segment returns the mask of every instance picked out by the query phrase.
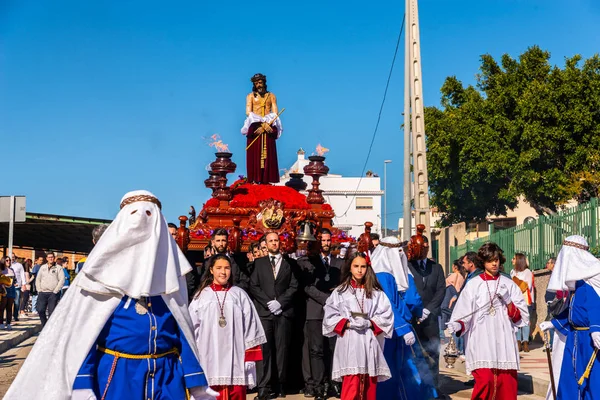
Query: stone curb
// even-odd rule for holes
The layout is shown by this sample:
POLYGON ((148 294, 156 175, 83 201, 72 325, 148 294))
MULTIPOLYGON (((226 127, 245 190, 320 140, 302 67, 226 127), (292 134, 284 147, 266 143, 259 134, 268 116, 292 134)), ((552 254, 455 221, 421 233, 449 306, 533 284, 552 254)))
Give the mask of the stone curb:
POLYGON ((18 346, 19 344, 40 332, 41 332, 42 328, 41 324, 38 319, 37 323, 33 323, 31 319, 25 321, 19 322, 13 325, 13 331, 0 331, 0 354, 18 346))

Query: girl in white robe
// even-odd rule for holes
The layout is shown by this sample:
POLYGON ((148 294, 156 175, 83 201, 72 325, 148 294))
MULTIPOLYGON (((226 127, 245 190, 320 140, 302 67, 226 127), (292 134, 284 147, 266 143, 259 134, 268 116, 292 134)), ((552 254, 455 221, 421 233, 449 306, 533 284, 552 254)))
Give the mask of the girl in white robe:
POLYGON ((384 338, 392 338, 394 319, 390 302, 382 290, 372 269, 368 264, 365 253, 355 253, 349 260, 342 272, 342 284, 336 288, 328 299, 324 307, 323 334, 328 337, 338 336, 336 343, 332 368, 332 380, 342 382, 341 400, 352 400, 357 399, 376 400, 376 383, 390 378, 391 374, 383 353, 384 338))
POLYGON ((231 262, 227 256, 219 254, 212 257, 209 262, 208 273, 191 302, 189 309, 200 359, 207 379, 219 393, 218 400, 246 400, 246 386, 254 387, 256 379, 255 361, 262 361, 261 344, 267 341, 257 312, 249 297, 244 290, 231 284, 231 262))
POLYGON ((474 277, 465 284, 457 301, 448 325, 448 330, 465 339, 466 373, 474 375, 475 383, 472 394, 472 399, 517 400, 517 372, 519 368, 519 355, 515 333, 516 328, 526 326, 529 321, 528 309, 519 287, 506 275, 499 272, 499 266, 505 262, 502 249, 494 243, 486 243, 478 250, 478 256, 484 265, 485 271, 474 277))

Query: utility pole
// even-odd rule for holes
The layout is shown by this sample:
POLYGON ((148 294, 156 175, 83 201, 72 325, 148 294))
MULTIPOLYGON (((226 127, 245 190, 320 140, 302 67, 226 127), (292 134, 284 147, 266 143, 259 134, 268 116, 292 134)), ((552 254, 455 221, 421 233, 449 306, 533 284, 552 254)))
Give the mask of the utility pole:
POLYGON ((430 237, 430 217, 427 164, 425 141, 424 114, 420 45, 420 36, 418 12, 418 0, 405 0, 406 12, 405 53, 404 140, 404 154, 405 158, 404 167, 404 216, 403 233, 405 241, 410 237, 412 224, 411 215, 410 200, 414 200, 415 224, 424 224, 430 237), (410 156, 412 152, 412 196, 411 193, 411 169, 410 156))
POLYGON ((387 236, 387 171, 387 164, 392 162, 392 160, 384 160, 384 217, 383 219, 384 231, 382 236, 385 237, 387 236))

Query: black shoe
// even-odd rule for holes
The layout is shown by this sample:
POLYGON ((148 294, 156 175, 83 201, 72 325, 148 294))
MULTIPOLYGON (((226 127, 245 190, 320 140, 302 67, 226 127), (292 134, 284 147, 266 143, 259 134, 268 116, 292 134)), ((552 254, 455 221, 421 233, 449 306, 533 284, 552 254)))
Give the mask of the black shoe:
POLYGON ((315 397, 315 393, 314 389, 309 387, 305 387, 303 394, 305 398, 310 398, 315 397))
POLYGON ((269 390, 259 389, 257 395, 254 399, 255 400, 267 400, 271 399, 276 398, 276 394, 275 397, 271 397, 275 394, 269 390))
POLYGON ((282 389, 281 388, 277 397, 280 398, 286 398, 286 394, 285 390, 282 389))
POLYGON ((341 396, 341 387, 340 383, 336 382, 332 382, 327 393, 330 397, 340 398, 341 396))
POLYGON ((476 380, 472 379, 466 382, 464 382, 464 385, 468 387, 474 387, 475 381, 476 380))

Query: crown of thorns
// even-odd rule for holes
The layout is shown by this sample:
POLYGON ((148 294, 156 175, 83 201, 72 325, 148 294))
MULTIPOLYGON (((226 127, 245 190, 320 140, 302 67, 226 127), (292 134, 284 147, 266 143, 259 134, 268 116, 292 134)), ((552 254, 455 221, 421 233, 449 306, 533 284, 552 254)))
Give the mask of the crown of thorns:
POLYGON ((150 202, 155 204, 160 208, 158 209, 163 209, 160 201, 155 197, 147 195, 137 195, 135 196, 129 197, 123 200, 120 205, 120 209, 124 208, 127 205, 131 204, 135 202, 141 202, 139 201, 150 202))
POLYGON ((389 248, 399 248, 403 247, 402 244, 403 243, 391 243, 381 242, 380 240, 379 245, 389 248))
POLYGON ((565 240, 563 243, 564 246, 569 246, 584 250, 589 250, 589 246, 584 245, 579 243, 574 242, 565 240))
POLYGON ((251 82, 256 82, 260 80, 263 80, 266 84, 267 79, 266 76, 260 73, 256 73, 251 79, 251 82))

